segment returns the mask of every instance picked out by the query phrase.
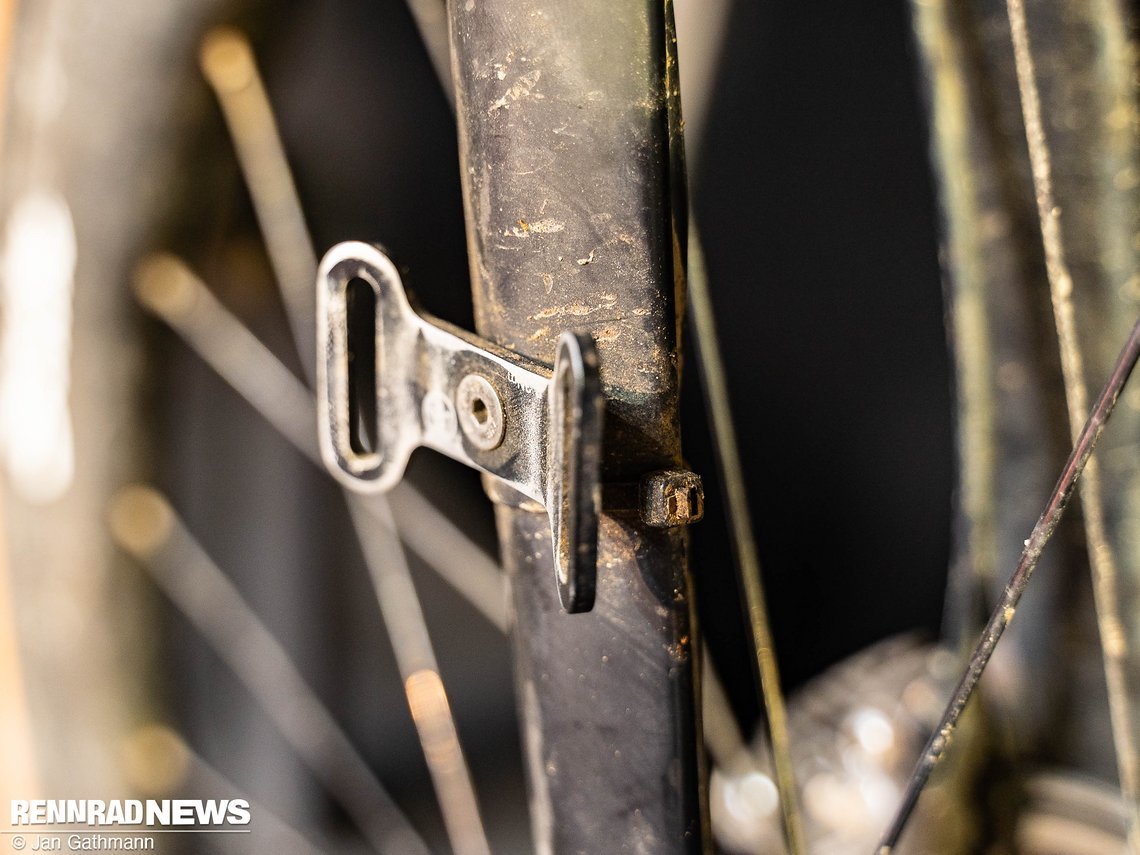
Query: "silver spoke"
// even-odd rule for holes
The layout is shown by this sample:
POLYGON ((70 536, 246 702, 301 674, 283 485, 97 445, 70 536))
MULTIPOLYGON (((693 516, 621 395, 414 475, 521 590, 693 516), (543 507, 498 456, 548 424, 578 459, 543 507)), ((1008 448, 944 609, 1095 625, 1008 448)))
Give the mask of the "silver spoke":
POLYGON ((142 306, 173 328, 204 361, 243 397, 284 437, 318 466, 322 466, 317 443, 317 419, 312 394, 283 363, 278 360, 260 340, 220 303, 211 291, 182 260, 166 253, 145 257, 136 269, 133 285, 135 294, 142 306))
POLYGON ((201 62, 204 74, 214 89, 224 114, 253 203, 307 377, 311 379, 315 371, 315 310, 314 287, 316 266, 315 253, 275 121, 249 42, 243 34, 230 28, 218 28, 208 33, 201 44, 201 62))
POLYGON ((335 719, 306 682, 288 654, 244 600, 239 591, 203 550, 162 494, 147 486, 130 486, 117 493, 110 510, 111 530, 118 544, 142 563, 151 577, 244 684, 299 757, 342 806, 377 852, 404 851, 427 853, 427 847, 380 784, 335 719))
MULTIPOLYGON (((315 402, 310 392, 237 318, 227 311, 199 278, 181 261, 167 254, 146 258, 137 271, 135 290, 141 303, 173 328, 203 360, 238 391, 275 428, 325 474, 317 447, 315 402)), ((449 831, 464 829, 463 840, 472 838, 470 812, 476 798, 462 757, 444 756, 429 746, 432 737, 415 721, 449 831), (457 765, 462 766, 463 776, 446 771, 457 765), (468 793, 459 793, 465 780, 468 793)), ((354 510, 353 521, 373 578, 385 571, 374 566, 378 552, 369 546, 394 526, 385 496, 362 498, 346 494, 351 507, 367 511, 368 521, 354 510)), ((388 620, 393 611, 381 600, 385 624, 398 661, 416 661, 416 652, 404 652, 405 644, 421 645, 427 634, 417 597, 414 609, 394 610, 398 613, 420 623, 422 628, 411 635, 397 630, 388 620)), ((457 544, 470 542, 427 501, 418 496, 417 511, 432 525, 447 533, 445 541, 458 552, 457 544)), ((478 833, 483 848, 466 848, 459 838, 451 841, 458 852, 486 852, 486 840, 476 814, 478 833)), ((429 541, 424 559, 433 567, 456 554, 438 555, 429 541)), ((410 485, 403 486, 399 495, 416 495, 410 485)), ((451 718, 450 707, 444 702, 439 714, 451 718)), ((403 553, 399 552, 399 562, 407 573, 403 553)), ((457 574, 447 571, 440 573, 446 579, 457 574)), ((414 588, 406 588, 411 597, 416 597, 414 588)), ((409 706, 416 712, 409 692, 409 706)))
MULTIPOLYGON (((131 769, 131 782, 145 794, 167 793, 182 787, 205 794, 227 793, 249 801, 259 837, 267 831, 271 840, 286 845, 288 851, 306 855, 316 855, 333 852, 335 848, 317 834, 302 831, 250 796, 193 749, 181 735, 169 726, 161 723, 151 723, 142 726, 131 734, 124 754, 131 769)), ((217 843, 224 848, 247 852, 249 842, 223 834, 217 843)))
POLYGON ((490 851, 481 820, 469 771, 464 757, 419 600, 403 551, 394 533, 395 525, 386 504, 367 503, 360 497, 349 495, 349 505, 361 543, 384 621, 389 633, 411 712, 441 807, 448 834, 457 855, 489 855, 490 851), (385 525, 376 526, 373 515, 378 510, 385 525))
POLYGON ((409 483, 404 482, 393 489, 393 500, 389 504, 396 531, 402 542, 427 562, 436 573, 496 628, 505 634, 508 630, 507 594, 502 569, 459 529, 440 514, 439 510, 409 483), (440 524, 441 517, 446 524, 440 524))

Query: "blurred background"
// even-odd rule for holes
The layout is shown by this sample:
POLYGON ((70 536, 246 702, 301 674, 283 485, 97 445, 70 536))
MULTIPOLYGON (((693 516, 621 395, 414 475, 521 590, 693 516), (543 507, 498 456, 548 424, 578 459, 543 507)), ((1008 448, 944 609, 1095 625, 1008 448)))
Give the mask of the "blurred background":
MULTIPOLYGON (((442 8, 427 0, 277 0, 273 2, 5 0, 2 147, 3 280, 0 399, 5 555, 0 578, 0 800, 198 793, 247 796, 261 825, 251 839, 217 843, 241 851, 365 851, 370 840, 330 782, 346 768, 315 772, 296 742, 321 731, 309 720, 282 725, 299 696, 254 626, 260 621, 370 771, 435 851, 448 842, 359 539, 340 489, 276 429, 266 412, 288 411, 297 391, 265 364, 304 378, 274 265, 233 140, 258 114, 223 110, 226 94, 249 84, 230 53, 203 69, 203 37, 220 24, 248 37, 315 252, 348 238, 382 242, 430 313, 472 328, 454 120, 420 29, 443 21, 442 8), (255 334, 272 358, 258 350, 222 317, 255 334), (219 363, 250 384, 238 392, 219 363)), ((888 817, 898 783, 852 800, 823 756, 852 740, 899 779, 954 668, 930 652, 939 637, 955 652, 1012 563, 1047 489, 1067 451, 1063 398, 1040 264, 1017 268, 1031 296, 993 309, 989 330, 1038 311, 1043 343, 990 366, 994 384, 1031 389, 1037 371, 1051 378, 1040 421, 1051 440, 1018 455, 1033 433, 995 429, 998 479, 1030 494, 999 528, 992 576, 946 588, 954 566, 970 564, 963 482, 963 338, 948 346, 946 316, 964 281, 939 120, 946 109, 928 23, 942 4, 676 1, 692 202, 701 229, 784 683, 828 707, 804 718, 802 779, 809 815, 888 817), (845 660, 851 668, 828 697, 813 680, 845 660), (890 746, 863 738, 886 721, 890 746), (888 638, 880 656, 848 659, 888 638)), ((1025 780, 1009 770, 1026 761, 1078 770, 1117 847, 1122 817, 1083 535, 1073 519, 996 674, 983 741, 1006 746, 958 777, 973 804, 978 781, 1025 780)), ((508 645, 500 628, 412 552, 408 559, 494 852, 531 851, 508 645)), ((684 384, 685 456, 706 482, 708 517, 692 530, 692 562, 704 635, 743 734, 758 731, 757 695, 699 380, 689 359, 684 384)), ((408 476, 482 554, 450 554, 452 565, 492 564, 496 550, 491 508, 473 471, 419 451, 408 476)), ((728 851, 779 851, 761 760, 714 785, 714 815, 728 851)), ((974 48, 968 92, 997 92, 993 114, 1016 124, 1017 101, 995 4, 973 3, 971 18, 942 20, 942 36, 974 48)), ((1012 209, 1033 211, 1021 140, 1010 130, 996 150, 1018 153, 1004 174, 1023 181, 1012 209)), ((928 851, 981 851, 979 839, 1010 841, 1012 833, 986 809, 990 827, 928 851)), ((1136 419, 1130 415, 1115 446, 1124 478, 1135 478, 1136 419)), ((988 237, 1039 254, 1039 243, 1016 216, 988 237)), ((1134 317, 1138 291, 1116 270, 1110 291, 1134 317)), ((1085 6, 1062 34, 1058 57, 1090 27, 1085 6)), ((1116 198, 1119 225, 1133 242, 1136 205, 1116 198)), ((846 852, 842 829, 817 838, 820 852, 846 852)), ((1032 801, 1027 789, 999 790, 1003 805, 1032 801)), ((270 151, 260 181, 281 191, 270 151)), ((1099 388, 1105 360, 1090 356, 1090 384, 1099 388)), ((316 429, 293 407, 296 436, 316 429)))

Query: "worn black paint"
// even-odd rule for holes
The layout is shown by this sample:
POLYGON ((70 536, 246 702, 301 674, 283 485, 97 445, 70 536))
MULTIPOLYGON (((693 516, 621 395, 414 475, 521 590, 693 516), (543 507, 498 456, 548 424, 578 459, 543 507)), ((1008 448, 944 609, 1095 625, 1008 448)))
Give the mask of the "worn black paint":
MULTIPOLYGON (((625 481, 681 464, 677 415, 679 376, 671 204, 665 4, 633 0, 568 4, 545 0, 461 0, 450 5, 465 202, 477 328, 481 334, 549 365, 563 329, 586 329, 597 339, 606 394, 604 478, 625 481)), ((504 504, 498 510, 500 540, 515 599, 514 647, 535 833, 540 852, 698 852, 702 845, 693 637, 683 532, 649 529, 634 516, 604 516, 600 525, 596 608, 586 615, 565 615, 558 603, 546 514, 504 504)))

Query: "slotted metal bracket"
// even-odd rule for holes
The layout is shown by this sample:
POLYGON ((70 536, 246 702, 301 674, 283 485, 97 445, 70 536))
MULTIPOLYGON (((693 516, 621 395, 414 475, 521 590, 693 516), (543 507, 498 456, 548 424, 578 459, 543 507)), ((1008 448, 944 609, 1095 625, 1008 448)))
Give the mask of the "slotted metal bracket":
POLYGON ((383 251, 367 243, 346 242, 333 247, 322 260, 318 275, 319 408, 322 455, 329 469, 352 490, 384 492, 400 481, 412 451, 424 445, 503 481, 506 485, 542 505, 549 516, 560 600, 567 612, 589 611, 594 604, 598 519, 601 508, 600 475, 603 401, 596 348, 589 334, 567 331, 560 338, 553 370, 436 319, 421 316, 411 306, 396 268, 383 251))

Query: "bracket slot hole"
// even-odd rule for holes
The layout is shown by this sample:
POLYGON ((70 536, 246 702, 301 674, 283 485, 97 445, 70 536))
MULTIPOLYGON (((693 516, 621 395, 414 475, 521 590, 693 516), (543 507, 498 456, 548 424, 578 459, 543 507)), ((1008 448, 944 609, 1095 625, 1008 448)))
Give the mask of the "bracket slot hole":
POLYGON ((348 427, 350 447, 355 454, 362 455, 376 453, 379 445, 377 399, 378 358, 377 343, 377 296, 372 284, 357 276, 347 283, 345 297, 347 343, 348 427))

